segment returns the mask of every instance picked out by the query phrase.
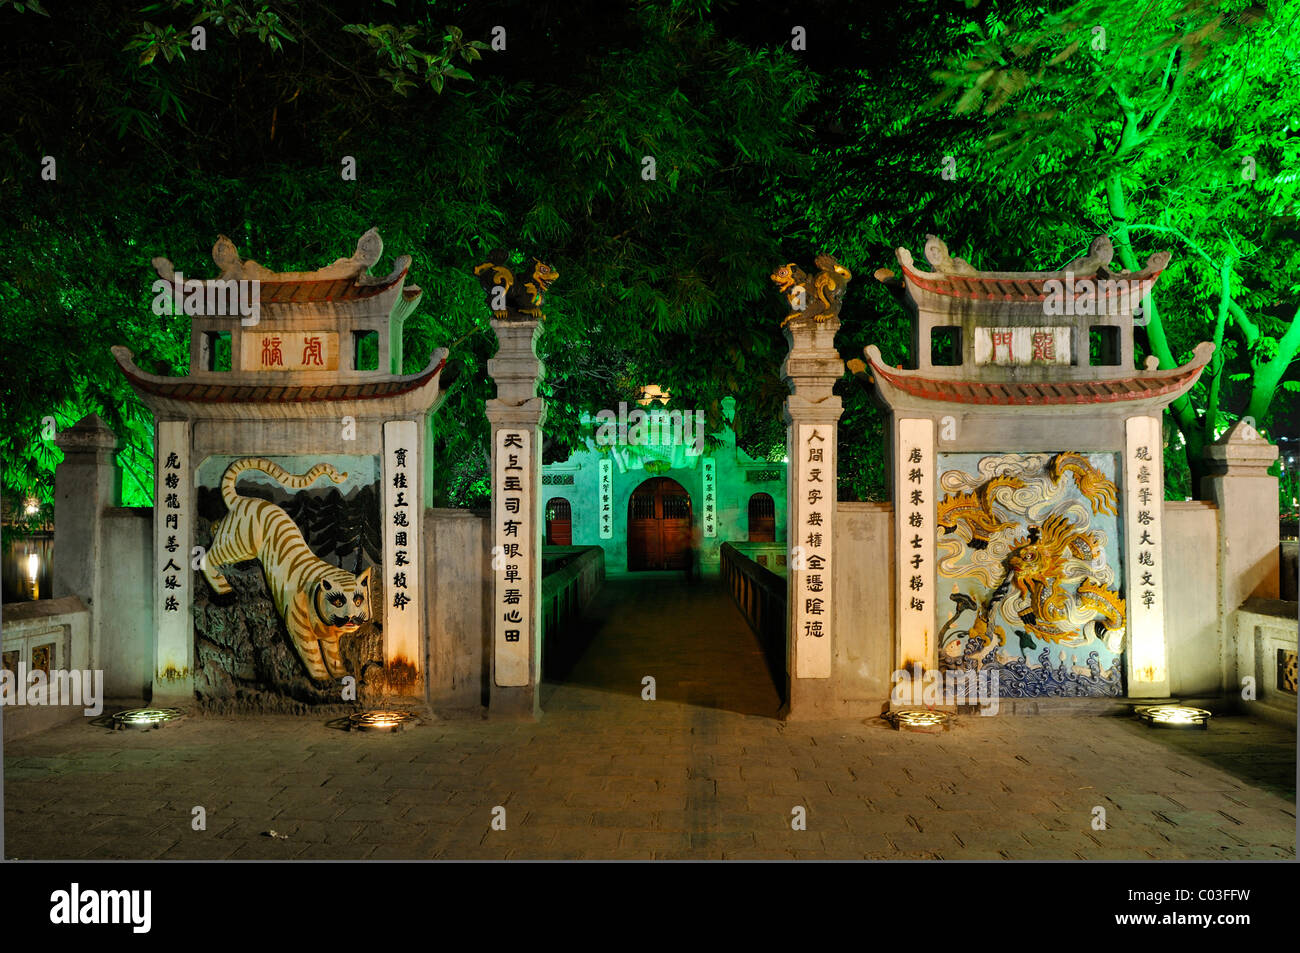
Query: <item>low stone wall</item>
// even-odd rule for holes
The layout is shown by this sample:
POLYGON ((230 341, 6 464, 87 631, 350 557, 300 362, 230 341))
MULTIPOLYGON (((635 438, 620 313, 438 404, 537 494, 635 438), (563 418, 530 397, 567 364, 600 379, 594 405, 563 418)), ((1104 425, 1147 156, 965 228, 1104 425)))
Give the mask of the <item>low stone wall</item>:
POLYGON ((784 577, 787 572, 787 549, 786 544, 779 542, 743 542, 726 543, 722 545, 732 547, 741 554, 752 560, 760 566, 784 577))
POLYGON ((425 672, 427 700, 431 706, 453 709, 477 709, 487 704, 492 625, 489 621, 492 591, 489 551, 490 516, 487 512, 455 509, 431 509, 426 513, 424 548, 426 563, 425 609, 428 638, 425 672))
POLYGON ((578 547, 546 547, 543 552, 543 565, 553 568, 543 576, 538 621, 542 631, 543 670, 547 669, 565 655, 573 640, 575 622, 579 621, 605 582, 605 551, 599 546, 578 547))
MULTIPOLYGON (((91 618, 90 611, 79 597, 69 596, 63 598, 3 605, 3 651, 15 674, 31 672, 35 655, 43 656, 50 672, 90 671, 91 618)), ((5 741, 16 739, 77 718, 85 717, 85 704, 65 705, 6 705, 2 707, 3 737, 5 741)), ((26 685, 15 680, 15 690, 22 692, 26 702, 26 685)))
POLYGON ((106 576, 96 611, 95 627, 99 635, 98 665, 105 670, 106 692, 110 698, 145 699, 151 685, 154 653, 154 627, 152 588, 153 508, 114 508, 104 510, 102 530, 106 551, 112 555, 103 568, 106 576))
POLYGON ((866 717, 880 715, 889 699, 894 661, 894 527, 892 503, 838 503, 833 564, 835 642, 832 674, 838 717, 866 717))
POLYGON ((1297 707, 1296 682, 1297 620, 1300 607, 1297 602, 1253 597, 1234 613, 1238 674, 1243 678, 1254 676, 1254 699, 1242 698, 1243 686, 1234 686, 1229 696, 1240 699, 1240 704, 1247 712, 1286 724, 1294 730, 1296 726, 1297 707))
POLYGON ((1164 537, 1165 630, 1171 694, 1175 696, 1212 696, 1220 693, 1225 676, 1224 656, 1218 612, 1218 508, 1214 503, 1202 501, 1166 501, 1164 537))
POLYGON ((759 640, 774 681, 784 691, 787 660, 787 584, 785 578, 756 561, 752 547, 774 544, 741 544, 723 543, 720 549, 721 577, 734 602, 759 640))

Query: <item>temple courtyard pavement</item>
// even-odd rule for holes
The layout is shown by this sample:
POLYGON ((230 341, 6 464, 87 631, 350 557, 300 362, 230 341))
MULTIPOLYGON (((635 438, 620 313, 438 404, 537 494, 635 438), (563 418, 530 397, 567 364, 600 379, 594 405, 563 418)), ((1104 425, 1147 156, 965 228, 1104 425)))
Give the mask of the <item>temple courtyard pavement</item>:
POLYGON ((8 743, 4 752, 4 854, 11 859, 254 859, 1295 859, 1295 733, 1263 721, 1221 714, 1207 731, 1154 730, 1116 714, 962 716, 943 734, 899 733, 878 718, 782 723, 775 716, 780 702, 757 642, 716 577, 688 586, 676 572, 611 575, 585 623, 590 639, 565 673, 542 686, 543 719, 524 723, 445 713, 398 734, 348 733, 322 717, 194 715, 156 731, 112 731, 87 719, 8 743), (644 677, 655 678, 656 699, 643 699, 644 677))

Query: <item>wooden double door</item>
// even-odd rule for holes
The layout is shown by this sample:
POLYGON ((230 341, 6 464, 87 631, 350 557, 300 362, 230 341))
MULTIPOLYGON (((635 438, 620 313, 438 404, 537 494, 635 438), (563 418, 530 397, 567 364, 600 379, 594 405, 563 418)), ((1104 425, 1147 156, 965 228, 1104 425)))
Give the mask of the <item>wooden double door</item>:
POLYGON ((660 477, 644 481, 633 493, 629 502, 627 529, 628 570, 684 569, 688 563, 692 534, 692 509, 689 494, 680 484, 670 478, 660 477))

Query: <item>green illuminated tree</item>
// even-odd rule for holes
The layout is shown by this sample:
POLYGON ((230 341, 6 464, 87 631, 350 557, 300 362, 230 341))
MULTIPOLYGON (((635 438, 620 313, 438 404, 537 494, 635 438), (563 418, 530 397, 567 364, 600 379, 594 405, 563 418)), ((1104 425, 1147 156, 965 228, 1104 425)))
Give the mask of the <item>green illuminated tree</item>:
POLYGON ((0 294, 4 307, 4 483, 6 494, 51 496, 51 471, 59 453, 40 436, 40 421, 51 414, 62 428, 94 410, 123 437, 124 501, 148 504, 151 491, 151 418, 133 397, 108 354, 109 344, 127 344, 145 368, 167 374, 186 371, 188 323, 149 311, 150 258, 164 254, 188 275, 211 275, 209 249, 218 231, 232 237, 243 255, 283 270, 311 269, 348 252, 358 233, 378 224, 390 255, 409 253, 425 300, 405 328, 405 371, 418 370, 436 346, 452 347, 452 392, 433 422, 444 501, 479 501, 488 430, 482 404, 492 391, 484 366, 495 348, 482 295, 469 270, 497 246, 540 255, 559 268, 541 348, 547 366, 548 457, 563 457, 578 439, 579 416, 632 398, 646 382, 668 387, 678 405, 715 411, 721 397, 733 393, 755 421, 779 413, 781 340, 766 277, 784 231, 772 183, 780 175, 798 176, 809 152, 797 117, 813 97, 811 76, 787 55, 719 33, 709 2, 610 6, 590 0, 552 9, 527 3, 337 4, 171 0, 141 9, 129 0, 91 0, 47 15, 0 7, 1 96, 24 107, 0 118, 5 234, 0 294), (341 182, 338 163, 344 154, 356 158, 358 181, 341 182), (58 161, 56 181, 41 180, 39 159, 48 154, 58 161), (506 49, 489 49, 498 25, 505 27, 506 49), (192 45, 195 26, 206 28, 206 49, 192 45))
MULTIPOLYGON (((1198 489, 1203 450, 1238 414, 1253 417, 1260 429, 1271 430, 1279 394, 1296 389, 1294 367, 1300 347, 1300 237, 1295 225, 1300 134, 1300 49, 1295 40, 1300 8, 1279 6, 1273 14, 1240 2, 1153 0, 1138 4, 1087 0, 1056 10, 994 11, 970 23, 971 45, 935 74, 943 100, 955 100, 955 114, 978 119, 985 142, 973 156, 979 177, 1010 176, 1072 213, 1077 225, 1044 244, 1068 260, 1087 244, 1089 228, 1112 235, 1122 267, 1137 270, 1150 252, 1170 247, 1175 258, 1144 310, 1145 344, 1165 368, 1183 363, 1198 340, 1213 340, 1217 354, 1194 390, 1169 408, 1185 448, 1192 494, 1198 489), (1246 385, 1231 415, 1227 400, 1233 380, 1246 385)), ((1049 224, 1040 217, 1019 223, 1036 239, 1049 224)))

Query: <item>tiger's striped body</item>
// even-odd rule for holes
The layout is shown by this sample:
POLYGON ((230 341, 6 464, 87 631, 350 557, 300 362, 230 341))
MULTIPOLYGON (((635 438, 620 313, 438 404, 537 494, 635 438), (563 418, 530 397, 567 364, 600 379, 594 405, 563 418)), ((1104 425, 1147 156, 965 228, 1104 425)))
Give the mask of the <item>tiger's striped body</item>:
POLYGON ((248 470, 262 471, 290 490, 305 489, 323 475, 340 484, 348 477, 326 463, 318 464, 302 475, 293 475, 266 458, 244 458, 232 462, 222 477, 221 492, 229 512, 213 525, 213 538, 202 564, 204 574, 217 594, 229 593, 232 586, 217 568, 256 558, 261 563, 270 593, 309 675, 318 682, 347 675, 337 646, 341 635, 352 632, 370 618, 369 595, 369 568, 358 577, 312 554, 300 530, 284 510, 274 503, 238 495, 235 487, 240 474, 248 470))

